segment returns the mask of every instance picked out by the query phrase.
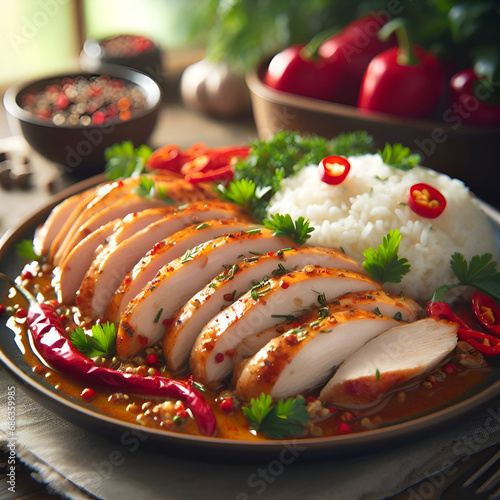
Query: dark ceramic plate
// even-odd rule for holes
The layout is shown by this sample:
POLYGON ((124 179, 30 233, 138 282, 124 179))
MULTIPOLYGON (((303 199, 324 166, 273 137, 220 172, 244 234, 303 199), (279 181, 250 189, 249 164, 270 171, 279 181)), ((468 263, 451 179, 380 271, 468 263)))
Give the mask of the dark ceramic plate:
MULTIPOLYGON (((280 441, 255 442, 249 441, 233 441, 207 437, 189 436, 167 431, 161 431, 123 422, 107 416, 57 391, 41 377, 33 373, 16 344, 13 333, 2 318, 0 325, 0 361, 6 370, 32 398, 61 417, 86 429, 109 438, 119 440, 128 432, 140 431, 146 437, 144 445, 158 451, 199 457, 203 458, 245 461, 258 460, 274 456, 291 444, 280 441)), ((358 434, 300 440, 301 458, 333 458, 350 454, 362 454, 401 443, 434 433, 489 404, 500 395, 500 367, 496 367, 493 376, 476 392, 465 395, 463 399, 449 406, 415 418, 386 427, 358 434)), ((33 237, 34 229, 44 221, 52 207, 68 196, 97 183, 103 177, 98 177, 81 183, 55 197, 45 206, 6 234, 0 243, 0 271, 12 276, 18 275, 25 261, 16 256, 15 246, 20 240, 33 237)), ((483 203, 483 207, 491 222, 498 244, 500 248, 500 213, 483 203)), ((0 280, 0 297, 4 297, 7 290, 6 284, 0 280)))

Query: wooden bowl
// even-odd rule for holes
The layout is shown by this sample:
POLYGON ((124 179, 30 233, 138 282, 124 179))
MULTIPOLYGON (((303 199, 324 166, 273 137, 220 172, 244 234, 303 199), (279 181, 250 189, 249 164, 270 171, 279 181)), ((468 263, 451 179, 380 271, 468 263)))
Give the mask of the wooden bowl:
POLYGON ((263 84, 263 76, 266 69, 265 65, 247 75, 246 79, 250 92, 254 117, 259 137, 265 140, 280 130, 287 130, 313 133, 330 138, 344 132, 364 130, 373 136, 377 147, 382 149, 387 141, 389 144, 400 143, 421 155, 423 165, 464 181, 477 196, 498 207, 500 203, 500 191, 495 181, 499 178, 500 164, 498 157, 500 141, 500 128, 485 128, 463 124, 461 116, 452 110, 445 110, 442 115, 448 122, 409 119, 377 113, 362 112, 355 107, 300 96, 275 90, 263 84))

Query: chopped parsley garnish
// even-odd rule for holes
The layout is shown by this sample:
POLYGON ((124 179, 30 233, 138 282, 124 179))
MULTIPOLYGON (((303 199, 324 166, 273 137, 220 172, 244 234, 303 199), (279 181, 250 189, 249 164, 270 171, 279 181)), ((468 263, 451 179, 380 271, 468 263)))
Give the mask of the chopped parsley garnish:
POLYGON ((300 245, 304 243, 310 237, 310 233, 315 229, 309 226, 309 221, 301 216, 294 222, 289 214, 284 215, 278 214, 271 214, 269 219, 264 220, 264 226, 274 231, 273 234, 275 236, 292 238, 297 243, 300 245))
POLYGON ((210 224, 206 222, 204 223, 202 223, 196 227, 196 230, 201 230, 206 228, 210 226, 210 224))
POLYGON ((434 302, 443 300, 445 293, 452 288, 463 286, 470 286, 490 296, 497 301, 500 301, 500 274, 497 270, 497 263, 493 260, 493 256, 490 252, 479 256, 473 256, 468 264, 463 254, 456 252, 451 256, 450 263, 453 272, 458 280, 458 283, 441 286, 435 291, 431 300, 434 302))
POLYGON ((141 177, 139 184, 134 188, 132 192, 146 199, 151 199, 156 198, 166 202, 167 204, 175 205, 175 201, 166 194, 166 190, 165 186, 159 185, 158 187, 155 183, 155 181, 150 178, 146 177, 141 177))
POLYGON ((400 283, 404 275, 410 271, 410 266, 409 261, 405 258, 398 258, 399 245, 401 240, 401 235, 398 229, 390 231, 387 235, 383 237, 383 242, 376 251, 372 248, 366 249, 364 253, 365 260, 363 263, 363 267, 374 280, 380 283, 390 282, 393 283, 400 283))
POLYGON ((121 143, 115 144, 105 149, 104 156, 106 161, 105 168, 105 174, 107 179, 112 181, 129 177, 138 177, 144 170, 148 159, 152 153, 152 149, 146 145, 142 145, 134 149, 133 141, 124 141, 121 143))
POLYGON ((154 322, 156 325, 159 321, 163 313, 163 308, 160 308, 154 320, 154 322))
POLYGON ((292 436, 297 436, 303 433, 306 423, 310 420, 310 416, 305 405, 305 401, 304 397, 290 398, 283 402, 282 398, 274 405, 271 396, 261 393, 258 399, 252 398, 248 407, 241 407, 253 431, 254 429, 271 439, 282 439, 292 436))
POLYGON ((379 384, 380 380, 380 372, 378 368, 376 368, 375 377, 376 375, 376 380, 379 384))
POLYGON ((41 260, 41 256, 36 253, 33 246, 33 242, 31 240, 25 239, 16 244, 16 251, 19 256, 30 260, 37 261, 41 260))
POLYGON ((227 187, 218 186, 222 198, 238 204, 251 211, 256 221, 262 221, 266 216, 266 209, 270 199, 280 189, 283 179, 300 171, 306 165, 318 165, 323 158, 330 155, 356 155, 375 152, 373 138, 365 132, 354 132, 340 135, 333 139, 327 139, 314 134, 302 135, 299 131, 278 131, 271 139, 251 141, 249 155, 235 164, 234 169, 234 177, 227 187))
POLYGON ((420 154, 412 154, 410 149, 399 144, 395 144, 392 146, 387 143, 382 151, 378 150, 378 152, 382 157, 383 160, 386 165, 405 171, 410 170, 416 166, 421 160, 420 154))
POLYGON ((271 286, 270 287, 270 282, 268 279, 264 279, 264 280, 257 284, 252 287, 250 291, 250 294, 253 300, 257 300, 262 297, 266 295, 270 290, 271 286))
POLYGON ((203 248, 203 244, 201 244, 187 250, 185 253, 181 258, 181 263, 183 264, 188 262, 194 259, 195 255, 203 248))
POLYGON ((76 328, 70 335, 70 340, 73 346, 84 355, 91 358, 98 356, 102 356, 104 357, 113 355, 116 350, 116 332, 114 323, 105 322, 107 323, 97 324, 92 326, 90 335, 84 331, 81 327, 76 328))
POLYGON ((280 276, 289 272, 291 271, 287 269, 286 269, 282 263, 278 264, 278 268, 273 270, 271 274, 274 276, 280 276))

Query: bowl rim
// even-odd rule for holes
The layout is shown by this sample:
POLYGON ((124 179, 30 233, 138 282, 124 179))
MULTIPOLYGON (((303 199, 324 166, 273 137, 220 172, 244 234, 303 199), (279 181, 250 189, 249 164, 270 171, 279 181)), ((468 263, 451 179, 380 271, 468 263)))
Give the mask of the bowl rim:
POLYGON ((112 122, 113 127, 136 121, 156 111, 162 103, 163 93, 160 85, 150 76, 140 71, 130 68, 110 64, 100 66, 99 71, 76 70, 62 73, 51 74, 25 81, 16 83, 8 87, 3 96, 3 103, 6 110, 11 116, 23 122, 44 127, 62 130, 73 130, 78 131, 96 129, 102 129, 112 124, 98 125, 57 125, 50 121, 45 122, 38 119, 31 113, 22 108, 18 103, 17 98, 30 87, 42 86, 45 82, 56 81, 66 77, 85 76, 89 77, 106 75, 125 80, 136 85, 143 91, 146 101, 145 107, 136 113, 129 120, 122 122, 112 122))
POLYGON ((446 122, 428 119, 416 119, 365 110, 361 111, 358 107, 298 95, 271 88, 264 83, 263 76, 269 62, 265 62, 246 73, 245 78, 248 87, 251 93, 258 97, 274 104, 283 105, 302 109, 312 112, 335 115, 358 120, 365 120, 373 125, 382 123, 386 125, 409 127, 425 130, 434 129, 441 129, 448 134, 478 135, 498 133, 499 127, 483 127, 462 123, 456 128, 446 122))

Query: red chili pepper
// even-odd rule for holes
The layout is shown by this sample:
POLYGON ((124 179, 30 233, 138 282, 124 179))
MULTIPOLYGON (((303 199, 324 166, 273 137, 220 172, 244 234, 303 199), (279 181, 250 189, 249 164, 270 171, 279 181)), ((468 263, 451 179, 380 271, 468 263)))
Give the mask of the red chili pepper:
MULTIPOLYGON (((283 50, 274 56, 270 62, 264 77, 264 83, 270 87, 277 90, 307 97, 325 100, 334 100, 343 77, 343 63, 335 64, 329 63, 322 57, 318 55, 319 43, 317 37, 308 44, 293 45, 283 50)), ((319 35, 323 40, 326 35, 319 35)))
POLYGON ((66 333, 55 310, 51 305, 44 303, 38 303, 34 297, 4 274, 0 273, 0 278, 4 279, 28 300, 29 304, 27 321, 34 345, 40 355, 49 365, 65 374, 91 385, 98 385, 124 392, 143 394, 162 397, 179 399, 190 408, 203 434, 213 435, 216 429, 216 421, 209 405, 200 393, 191 384, 187 385, 179 381, 157 376, 143 377, 134 373, 127 373, 114 370, 95 364, 93 360, 85 356, 76 349, 66 337, 66 333))
POLYGON ((485 79, 477 75, 472 67, 459 72, 452 77, 450 81, 450 91, 451 109, 459 114, 464 123, 486 126, 495 126, 500 124, 500 105, 488 103, 488 98, 491 98, 492 90, 487 88, 485 84, 485 79))
POLYGON ((379 34, 383 39, 395 31, 398 39, 399 47, 391 48, 374 57, 370 63, 364 76, 359 95, 358 108, 407 117, 422 118, 429 117, 433 115, 441 98, 445 83, 444 71, 440 62, 431 54, 416 46, 411 47, 402 19, 394 19, 388 23, 380 30, 379 34))
POLYGON ((364 74, 370 62, 375 56, 389 48, 397 45, 394 35, 387 41, 383 41, 378 38, 377 34, 380 29, 388 21, 375 12, 360 18, 347 25, 338 33, 324 41, 319 48, 318 53, 327 63, 342 69, 342 78, 333 100, 338 103, 356 106, 364 74))
POLYGON ((427 314, 431 317, 436 317, 457 323, 459 326, 457 335, 460 340, 468 342, 471 346, 481 353, 488 356, 495 356, 500 355, 500 339, 486 333, 474 330, 467 325, 463 320, 453 313, 449 304, 442 302, 429 302, 427 305, 427 314))
POLYGON ((425 218, 433 219, 438 217, 444 210, 446 206, 446 200, 440 191, 429 185, 424 183, 418 183, 410 187, 408 198, 408 204, 413 211, 418 215, 425 218))
POLYGON ((349 162, 346 158, 339 156, 328 156, 321 161, 318 167, 319 176, 322 181, 330 185, 337 185, 342 183, 346 179, 351 167, 349 162))
POLYGON ((147 161, 147 167, 152 170, 165 170, 179 172, 182 165, 181 158, 181 150, 177 145, 169 144, 158 149, 153 152, 147 161))
POLYGON ((487 295, 476 290, 473 294, 471 299, 473 311, 476 318, 480 325, 489 332, 500 337, 500 309, 494 299, 488 295, 487 295))
POLYGON ((233 170, 231 165, 225 165, 225 166, 209 170, 205 172, 201 171, 192 171, 188 172, 185 176, 186 181, 195 184, 201 182, 209 182, 215 180, 231 180, 234 174, 233 170))

